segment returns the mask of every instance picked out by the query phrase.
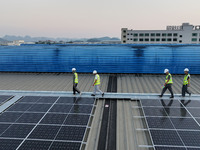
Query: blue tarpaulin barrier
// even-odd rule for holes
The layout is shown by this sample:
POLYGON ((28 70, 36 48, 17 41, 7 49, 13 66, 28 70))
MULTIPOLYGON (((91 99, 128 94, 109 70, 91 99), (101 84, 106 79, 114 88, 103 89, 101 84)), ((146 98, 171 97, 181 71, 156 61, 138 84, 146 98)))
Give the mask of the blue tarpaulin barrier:
POLYGON ((94 69, 101 73, 145 73, 158 74, 163 73, 164 69, 168 68, 172 74, 182 74, 185 67, 190 69, 190 74, 200 74, 200 45, 131 45, 133 44, 127 45, 120 44, 116 45, 68 45, 32 45, 10 46, 0 46, 0 71, 29 72, 71 72, 71 68, 76 67, 78 72, 91 73, 94 69))

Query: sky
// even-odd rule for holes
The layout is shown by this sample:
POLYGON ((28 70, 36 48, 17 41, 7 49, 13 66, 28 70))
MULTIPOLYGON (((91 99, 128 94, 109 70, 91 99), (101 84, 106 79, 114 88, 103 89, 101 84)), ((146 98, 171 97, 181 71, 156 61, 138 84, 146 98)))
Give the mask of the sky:
POLYGON ((180 25, 184 22, 188 22, 194 25, 200 25, 200 0, 1 0, 0 5, 0 37, 7 35, 17 35, 24 36, 28 35, 34 37, 52 37, 75 38, 85 38, 109 36, 112 37, 120 37, 121 32, 121 28, 126 28, 140 30, 165 29, 167 25, 180 25))

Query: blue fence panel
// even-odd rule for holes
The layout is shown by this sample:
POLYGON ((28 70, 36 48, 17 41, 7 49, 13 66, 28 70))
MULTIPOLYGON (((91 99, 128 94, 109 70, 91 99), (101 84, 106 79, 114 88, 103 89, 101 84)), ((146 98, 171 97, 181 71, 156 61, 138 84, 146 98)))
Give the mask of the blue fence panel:
POLYGON ((117 45, 33 45, 11 46, 0 46, 0 71, 32 72, 71 72, 71 68, 75 67, 80 72, 91 72, 95 70, 102 73, 156 73, 162 73, 165 68, 169 69, 171 73, 176 74, 182 74, 185 67, 189 68, 191 74, 200 74, 200 45, 131 45, 122 45, 117 45))

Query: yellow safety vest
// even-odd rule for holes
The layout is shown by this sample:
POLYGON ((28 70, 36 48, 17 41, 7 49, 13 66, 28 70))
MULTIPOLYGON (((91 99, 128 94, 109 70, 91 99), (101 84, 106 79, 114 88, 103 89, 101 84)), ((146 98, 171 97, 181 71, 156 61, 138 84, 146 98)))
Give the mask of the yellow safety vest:
POLYGON ((74 73, 75 77, 75 81, 73 82, 78 83, 78 74, 76 73, 74 73))
MULTIPOLYGON (((97 81, 96 81, 95 85, 100 85, 100 77, 97 73, 95 77, 97 76, 97 81)), ((96 79, 94 79, 94 83, 95 81, 96 79)))
POLYGON ((168 80, 168 76, 170 76, 170 79, 168 83, 166 84, 172 84, 173 83, 172 76, 170 73, 166 76, 165 84, 168 80))
POLYGON ((184 76, 183 85, 187 85, 188 83, 188 79, 187 81, 189 75, 190 77, 190 74, 189 74, 188 74, 184 76))

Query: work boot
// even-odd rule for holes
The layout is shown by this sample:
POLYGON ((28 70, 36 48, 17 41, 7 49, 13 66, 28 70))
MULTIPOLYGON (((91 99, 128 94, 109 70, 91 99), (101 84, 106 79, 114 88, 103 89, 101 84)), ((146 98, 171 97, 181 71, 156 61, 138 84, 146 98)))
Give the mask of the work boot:
POLYGON ((104 92, 102 95, 103 98, 104 94, 104 92))
POLYGON ((159 97, 162 97, 164 95, 159 95, 159 97))
POLYGON ((91 94, 91 96, 95 96, 95 94, 91 94))

